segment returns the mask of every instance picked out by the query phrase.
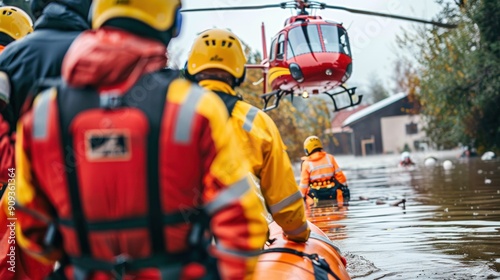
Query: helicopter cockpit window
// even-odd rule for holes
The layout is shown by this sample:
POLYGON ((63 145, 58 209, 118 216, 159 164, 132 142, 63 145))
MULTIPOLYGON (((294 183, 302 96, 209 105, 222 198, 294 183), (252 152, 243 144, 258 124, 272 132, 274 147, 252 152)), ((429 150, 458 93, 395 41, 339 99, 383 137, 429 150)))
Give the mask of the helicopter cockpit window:
POLYGON ((352 56, 349 42, 347 33, 344 29, 340 29, 340 27, 338 31, 339 36, 339 40, 341 49, 342 52, 350 56, 352 56))
POLYGON ((269 59, 270 61, 274 61, 276 57, 275 54, 276 54, 275 49, 276 49, 277 39, 274 39, 271 44, 269 59))
POLYGON ((321 25, 321 30, 325 47, 325 52, 338 52, 346 54, 350 56, 350 49, 347 34, 344 29, 338 27, 334 25, 321 25))
POLYGON ((322 48, 317 25, 300 25, 290 30, 288 34, 289 46, 288 53, 288 57, 292 56, 296 56, 313 52, 322 52, 322 48))
POLYGON ((282 60, 284 58, 285 46, 285 38, 284 34, 281 34, 278 39, 277 49, 276 53, 277 52, 276 58, 280 60, 282 60))

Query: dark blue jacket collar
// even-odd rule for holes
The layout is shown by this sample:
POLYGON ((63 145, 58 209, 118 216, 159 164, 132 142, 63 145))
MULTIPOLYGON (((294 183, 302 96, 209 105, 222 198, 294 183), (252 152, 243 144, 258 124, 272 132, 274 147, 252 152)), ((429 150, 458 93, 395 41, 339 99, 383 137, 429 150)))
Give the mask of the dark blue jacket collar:
POLYGON ((34 25, 34 30, 41 29, 51 29, 73 31, 81 31, 86 30, 90 28, 89 22, 79 13, 73 9, 69 7, 59 3, 53 2, 46 6, 43 11, 41 16, 37 19, 34 25))

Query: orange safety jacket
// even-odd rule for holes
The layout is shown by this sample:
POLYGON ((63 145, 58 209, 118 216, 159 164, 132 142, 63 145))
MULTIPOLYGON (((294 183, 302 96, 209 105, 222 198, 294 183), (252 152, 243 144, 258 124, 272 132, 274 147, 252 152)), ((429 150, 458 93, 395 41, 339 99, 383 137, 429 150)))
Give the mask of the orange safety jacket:
POLYGON ((307 223, 304 205, 301 194, 295 180, 293 169, 284 144, 274 121, 264 112, 237 97, 235 92, 230 86, 223 82, 214 80, 202 80, 200 85, 217 93, 224 102, 231 116, 231 121, 236 139, 241 143, 245 156, 250 161, 251 171, 260 181, 260 188, 267 207, 273 218, 282 229, 289 239, 300 242, 308 241, 310 230, 307 223))
POLYGON ((177 79, 178 71, 162 71, 143 75, 126 93, 69 87, 65 85, 44 91, 36 99, 31 110, 23 118, 18 129, 18 141, 16 145, 18 220, 19 224, 18 241, 23 248, 42 260, 55 261, 66 255, 75 271, 90 275, 90 279, 113 279, 111 272, 131 276, 135 279, 186 279, 186 264, 198 260, 202 250, 190 239, 197 224, 204 224, 217 240, 217 247, 210 252, 218 259, 219 271, 223 279, 243 279, 250 276, 256 260, 256 254, 266 240, 266 221, 261 215, 262 207, 247 175, 248 165, 241 155, 226 123, 228 117, 223 104, 215 95, 185 81, 177 79), (62 234, 62 240, 49 232, 55 228, 62 234), (50 248, 45 240, 53 240, 50 248))
POLYGON ((318 151, 306 157, 302 158, 301 174, 300 189, 304 195, 310 185, 310 184, 332 180, 334 177, 340 184, 345 184, 347 180, 344 174, 338 165, 333 155, 327 153, 323 151, 318 151))

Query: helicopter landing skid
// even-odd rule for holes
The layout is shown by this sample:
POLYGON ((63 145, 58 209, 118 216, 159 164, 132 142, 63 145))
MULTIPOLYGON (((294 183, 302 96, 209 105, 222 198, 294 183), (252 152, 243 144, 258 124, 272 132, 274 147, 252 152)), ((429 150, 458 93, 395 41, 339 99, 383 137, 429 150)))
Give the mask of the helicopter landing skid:
MULTIPOLYGON (((331 99, 334 105, 334 112, 338 111, 355 106, 361 103, 363 95, 356 95, 355 94, 356 88, 357 87, 350 88, 346 88, 343 86, 339 86, 343 89, 342 91, 334 92, 335 93, 324 92, 322 93, 328 95, 331 99), (345 96, 346 93, 349 101, 347 102, 341 102, 343 103, 347 103, 347 105, 338 107, 337 101, 335 97, 335 96, 345 96), (354 100, 355 95, 357 99, 358 100, 354 100)), ((345 100, 345 97, 341 98, 345 100)))
MULTIPOLYGON (((344 86, 340 86, 343 90, 334 93, 326 92, 322 93, 328 95, 331 99, 333 103, 334 107, 334 112, 338 111, 355 106, 361 103, 363 95, 354 95, 357 87, 349 88, 345 88, 344 86), (338 101, 341 99, 346 100, 347 95, 348 101, 341 102, 341 104, 347 104, 340 107, 337 102, 338 101), (357 100, 353 99, 356 96, 357 100), (336 100, 337 97, 339 100, 336 100)), ((264 103, 263 110, 264 112, 272 110, 278 107, 281 99, 284 95, 291 94, 291 100, 293 103, 293 92, 291 91, 276 90, 271 92, 261 95, 264 103)))
POLYGON ((262 109, 264 112, 272 110, 278 107, 281 99, 284 95, 291 93, 292 92, 280 90, 274 90, 274 91, 261 95, 261 99, 262 98, 264 103, 264 107, 262 109), (274 98, 274 101, 270 107, 269 104, 274 98))

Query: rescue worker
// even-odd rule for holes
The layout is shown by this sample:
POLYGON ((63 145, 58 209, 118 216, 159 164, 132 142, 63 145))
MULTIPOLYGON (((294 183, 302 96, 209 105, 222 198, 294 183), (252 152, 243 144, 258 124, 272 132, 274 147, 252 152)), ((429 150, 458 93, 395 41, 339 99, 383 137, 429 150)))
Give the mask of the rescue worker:
MULTIPOLYGON (((25 36, 33 31, 32 22, 28 14, 19 8, 11 6, 0 7, 0 54, 7 45, 25 36)), ((0 187, 7 182, 9 178, 7 169, 14 167, 14 158, 13 143, 14 139, 10 133, 10 125, 0 114, 0 187)), ((0 112, 7 105, 10 91, 9 92, 10 84, 5 73, 0 73, 0 112)))
POLYGON ((309 136, 304 142, 304 151, 307 157, 302 157, 300 188, 304 196, 309 195, 316 201, 320 199, 336 199, 342 202, 348 202, 350 198, 350 192, 347 185, 347 180, 343 172, 339 167, 333 155, 327 153, 323 150, 323 146, 320 140, 317 136, 309 136))
MULTIPOLYGON (((4 102, 4 106, 0 105, 2 125, 8 132, 8 137, 14 140, 16 125, 19 118, 22 106, 26 99, 31 89, 39 80, 47 78, 56 78, 60 76, 62 62, 64 55, 74 39, 83 31, 90 27, 87 18, 92 0, 31 0, 31 11, 35 16, 34 32, 21 40, 17 40, 9 44, 0 55, 0 82, 1 88, 8 88, 10 92, 0 92, 0 103, 4 102)), ((13 143, 2 142, 0 146, 0 179, 6 176, 8 168, 14 168, 14 150, 13 143)), ((19 27, 28 19, 17 21, 19 27)), ((19 12, 19 8, 14 8, 19 12)))
POLYGON ((164 69, 168 42, 179 33, 181 22, 181 0, 118 1, 109 0, 94 0, 92 12, 92 25, 95 30, 85 32, 76 39, 65 56, 62 71, 63 83, 39 93, 31 110, 24 114, 19 124, 16 148, 18 220, 18 239, 25 250, 48 262, 65 259, 69 262, 66 276, 70 279, 198 279, 214 270, 223 279, 246 279, 250 277, 260 251, 266 240, 267 223, 261 213, 263 209, 248 175, 249 165, 242 155, 227 123, 229 117, 223 104, 217 96, 188 81, 178 78, 178 71, 164 69), (218 242, 214 248, 205 233, 211 233, 218 242), (208 265, 211 259, 207 252, 217 260, 215 265, 208 265))
POLYGON ((416 164, 412 161, 412 160, 409 152, 407 151, 405 151, 401 153, 401 159, 399 165, 403 167, 412 166, 416 164))
MULTIPOLYGON (((4 206, 0 210, 0 279, 23 279, 40 280, 50 273, 53 266, 42 264, 31 257, 21 252, 15 242, 15 228, 12 224, 15 212, 8 209, 9 198, 14 198, 15 176, 15 170, 10 168, 14 168, 14 153, 13 144, 15 139, 10 132, 9 125, 0 114, 0 205, 4 206)), ((0 8, 0 52, 2 52, 6 46, 13 42, 22 38, 33 31, 32 21, 28 14, 20 8, 11 6, 4 6, 0 8)), ((4 82, 8 81, 7 76, 2 76, 0 87, 0 110, 8 103, 9 84, 4 82)))
POLYGON ((195 40, 188 58, 184 73, 187 78, 197 82, 203 87, 216 93, 224 102, 231 117, 231 123, 234 129, 235 138, 241 143, 246 157, 250 160, 251 171, 260 181, 260 188, 267 207, 273 218, 282 228, 288 239, 298 242, 304 242, 308 240, 310 230, 306 221, 306 216, 301 194, 297 186, 291 164, 286 149, 276 125, 270 117, 262 111, 247 103, 237 96, 235 89, 244 81, 246 58, 241 43, 236 35, 229 31, 221 29, 210 29, 199 34, 195 40))

